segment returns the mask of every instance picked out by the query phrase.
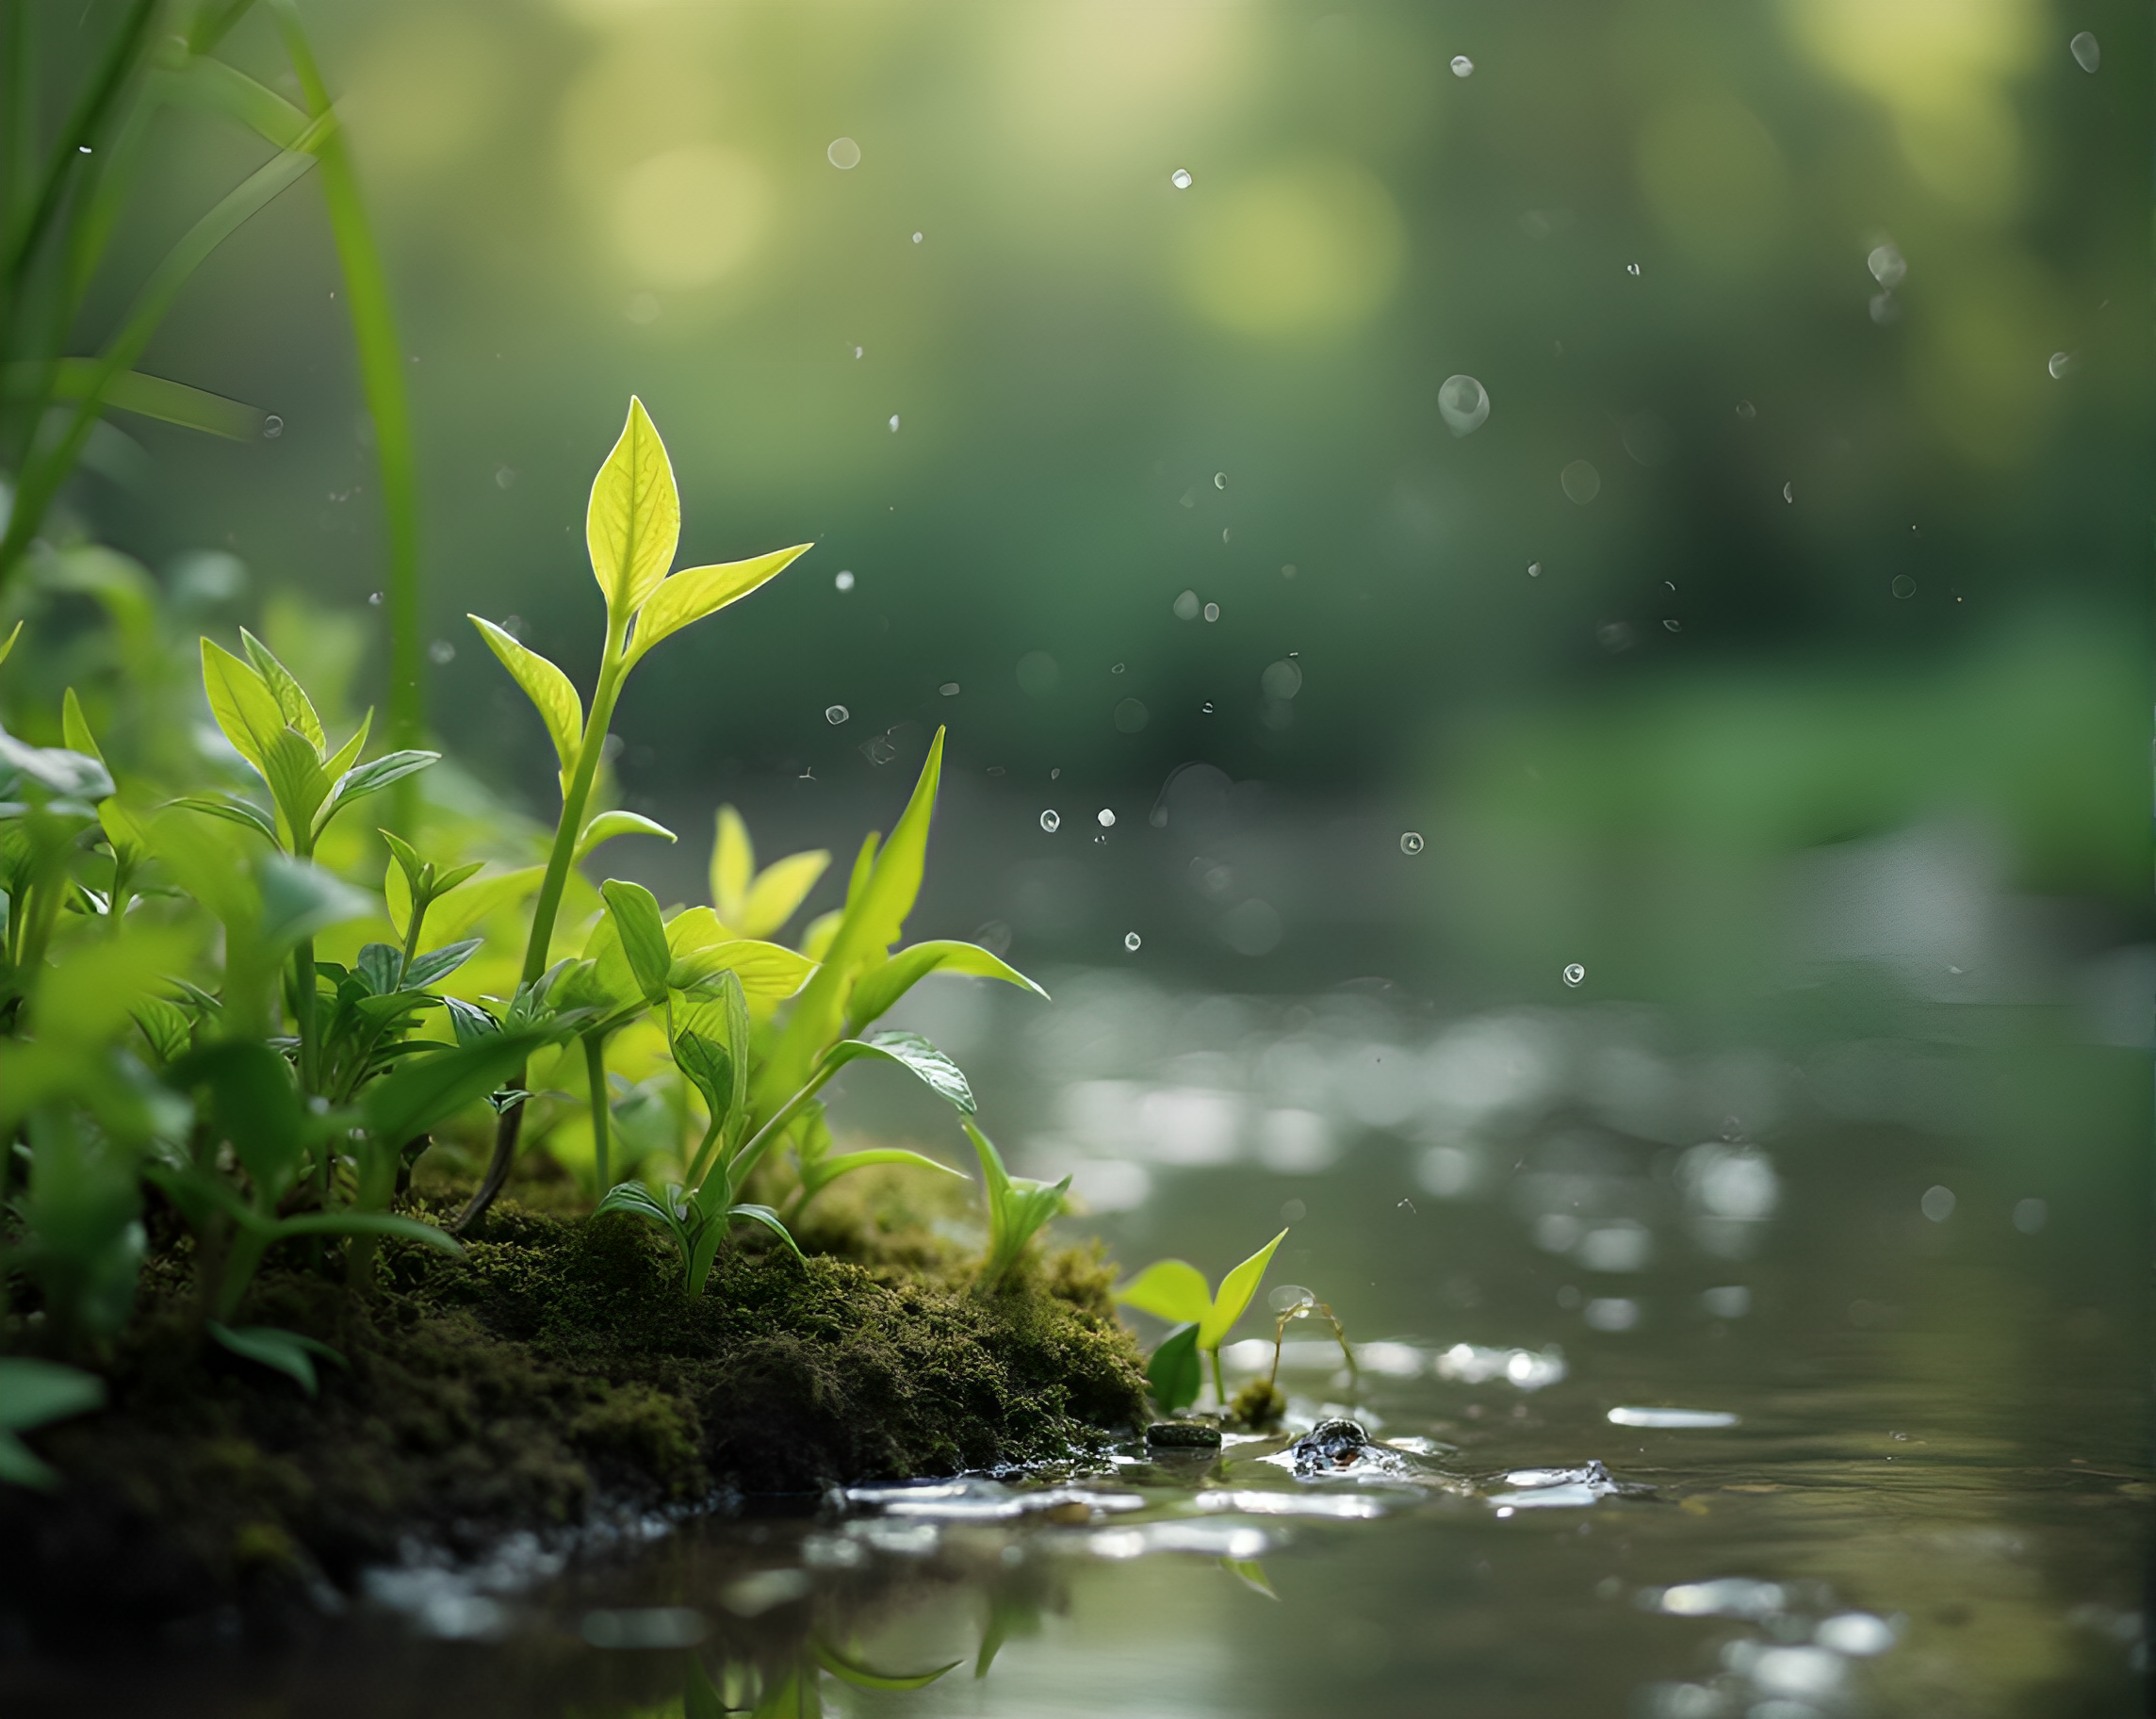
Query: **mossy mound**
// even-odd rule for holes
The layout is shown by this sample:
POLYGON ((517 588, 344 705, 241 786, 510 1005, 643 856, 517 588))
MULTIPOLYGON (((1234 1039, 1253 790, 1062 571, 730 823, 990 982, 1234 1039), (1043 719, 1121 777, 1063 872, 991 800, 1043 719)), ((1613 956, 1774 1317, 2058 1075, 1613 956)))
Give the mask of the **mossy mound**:
POLYGON ((35 1440, 66 1482, 47 1496, 0 1486, 0 1604, 39 1628, 75 1617, 141 1627, 233 1600, 291 1598, 320 1580, 340 1587, 413 1539, 470 1554, 508 1531, 571 1528, 602 1512, 707 1508, 738 1495, 812 1492, 835 1483, 1049 1462, 1143 1421, 1142 1359, 1107 1299, 1112 1273, 1093 1252, 1074 1251, 1028 1264, 993 1296, 975 1292, 943 1239, 915 1228, 883 1229, 839 1211, 810 1233, 852 1257, 743 1248, 723 1254, 702 1297, 683 1297, 676 1260, 652 1229, 626 1216, 572 1220, 502 1203, 467 1237, 467 1261, 404 1247, 384 1256, 380 1289, 360 1299, 314 1272, 272 1269, 260 1277, 238 1321, 296 1330, 335 1346, 349 1366, 326 1367, 313 1401, 286 1379, 197 1341, 188 1320, 184 1258, 168 1255, 145 1276, 143 1313, 107 1371, 112 1401, 104 1413, 52 1428, 35 1440))

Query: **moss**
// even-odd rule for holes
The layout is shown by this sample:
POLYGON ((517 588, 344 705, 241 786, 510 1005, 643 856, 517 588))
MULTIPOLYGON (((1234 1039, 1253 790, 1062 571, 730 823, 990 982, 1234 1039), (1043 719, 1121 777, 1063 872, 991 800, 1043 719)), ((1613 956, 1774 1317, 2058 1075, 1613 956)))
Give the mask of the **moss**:
POLYGON ((574 1220, 503 1203, 469 1236, 462 1263, 418 1247, 384 1250, 378 1291, 359 1301, 295 1257, 266 1269, 237 1320, 298 1330, 336 1347, 348 1365, 323 1367, 319 1396, 309 1401, 288 1380, 201 1344, 188 1321, 186 1262, 165 1256, 145 1274, 144 1306, 108 1370, 111 1408, 37 1435, 66 1484, 51 1496, 0 1488, 0 1542, 29 1550, 0 1568, 0 1603, 46 1628, 73 1613, 140 1624, 235 1598, 293 1596, 310 1580, 346 1582, 413 1537, 470 1553, 504 1531, 579 1524, 603 1503, 639 1509, 706 1505, 733 1493, 808 1492, 837 1483, 1037 1464, 1143 1421, 1143 1363, 1107 1299, 1113 1273, 1095 1248, 1030 1260, 992 1297, 973 1291, 960 1249, 921 1223, 880 1217, 832 1190, 804 1230, 827 1251, 802 1260, 752 1240, 723 1252, 705 1295, 684 1298, 674 1256, 654 1230, 625 1216, 574 1220))

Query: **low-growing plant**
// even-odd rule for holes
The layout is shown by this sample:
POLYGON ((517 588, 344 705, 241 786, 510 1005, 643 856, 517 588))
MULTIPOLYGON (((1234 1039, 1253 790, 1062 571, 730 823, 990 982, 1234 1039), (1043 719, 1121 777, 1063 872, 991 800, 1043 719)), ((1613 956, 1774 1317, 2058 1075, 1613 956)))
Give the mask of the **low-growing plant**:
POLYGON ((988 1224, 988 1246, 979 1273, 982 1287, 992 1289, 1001 1284, 1020 1259, 1034 1235, 1066 1208, 1070 1175, 1054 1185, 1009 1176, 993 1143, 969 1119, 962 1126, 973 1146, 982 1170, 988 1224))
POLYGON ((1229 1403, 1219 1359, 1220 1345, 1251 1301, 1275 1251, 1288 1232, 1284 1229, 1261 1249, 1227 1272, 1215 1292, 1196 1267, 1177 1258, 1156 1262, 1113 1291, 1117 1302, 1178 1324, 1156 1348, 1149 1364, 1148 1378, 1155 1400, 1165 1414, 1172 1414, 1197 1400, 1201 1389, 1200 1355, 1210 1360, 1216 1398, 1224 1410, 1229 1403))

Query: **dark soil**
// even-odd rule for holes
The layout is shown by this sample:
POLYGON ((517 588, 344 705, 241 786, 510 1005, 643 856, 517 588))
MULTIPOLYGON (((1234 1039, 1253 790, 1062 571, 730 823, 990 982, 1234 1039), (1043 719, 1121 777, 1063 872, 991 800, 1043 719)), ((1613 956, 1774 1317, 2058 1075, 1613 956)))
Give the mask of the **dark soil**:
POLYGON ((710 1510, 744 1495, 813 1492, 836 1483, 1040 1464, 1144 1422, 1143 1361, 1106 1293, 1114 1273, 1094 1252, 1070 1251, 1020 1269, 994 1297, 976 1293, 956 1249, 925 1229, 837 1203, 805 1228, 819 1252, 805 1262, 750 1240, 722 1256, 703 1296, 684 1298, 674 1257, 654 1230, 631 1218, 566 1219, 503 1203, 470 1235, 463 1263, 414 1246, 386 1251, 377 1291, 358 1298, 298 1260, 262 1273, 237 1322, 297 1330, 335 1346, 349 1366, 324 1366, 318 1398, 197 1337, 182 1253, 152 1261, 139 1315, 106 1367, 110 1407, 32 1436, 65 1482, 50 1495, 0 1485, 0 1604, 41 1639, 152 1628, 224 1604, 259 1612, 299 1606, 416 1541, 466 1556, 515 1531, 570 1531, 612 1513, 710 1510))

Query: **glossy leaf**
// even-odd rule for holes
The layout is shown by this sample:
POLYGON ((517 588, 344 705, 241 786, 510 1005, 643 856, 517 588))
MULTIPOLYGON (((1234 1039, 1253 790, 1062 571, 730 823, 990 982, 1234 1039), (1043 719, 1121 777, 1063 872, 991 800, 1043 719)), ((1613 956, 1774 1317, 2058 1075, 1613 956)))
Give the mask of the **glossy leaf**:
POLYGON ((975 1150, 985 1183, 990 1242, 983 1263, 982 1283, 992 1289, 1019 1260, 1032 1236, 1063 1209, 1070 1177, 1052 1186, 1029 1179, 1010 1177, 991 1141, 967 1118, 961 1125, 975 1150))
POLYGON ((323 827, 343 808, 439 761, 440 753, 416 749, 394 752, 351 769, 337 780, 327 803, 317 820, 317 827, 323 827))
POLYGON ((632 396, 625 427, 594 481, 587 510, 587 546, 594 572, 614 625, 624 626, 665 579, 678 543, 679 499, 666 450, 641 401, 632 396))
POLYGON ((268 814, 248 802, 188 796, 170 802, 174 806, 208 814, 247 827, 262 835, 273 844, 279 841, 276 827, 268 814))
POLYGON ((204 688, 214 719, 235 749, 267 779, 266 762, 270 747, 287 725, 276 699, 254 667, 205 638, 200 641, 204 688))
POLYGON ((243 628, 240 634, 246 656, 276 701, 286 725, 301 732, 319 760, 327 751, 326 735, 313 705, 296 679, 258 638, 243 628))
POLYGON ((665 638, 748 595, 781 571, 814 545, 804 544, 743 561, 682 569, 659 584, 639 612, 630 660, 638 659, 665 638))
POLYGON ((1286 1229, 1227 1274, 1213 1299, 1212 1308, 1201 1324, 1198 1345, 1202 1351, 1217 1351, 1253 1297, 1273 1254, 1287 1233, 1286 1229))
POLYGON ((514 1075, 546 1037, 538 1033, 497 1033, 482 1035, 471 1042, 410 1057, 367 1089, 361 1108, 368 1129, 380 1142, 398 1146, 435 1127, 514 1075))
POLYGON ((1040 987, 988 950, 965 941, 930 941, 909 946, 867 972, 855 985, 845 1010, 849 1025, 855 1031, 879 1018, 922 978, 936 971, 999 979, 1018 986, 1046 1000, 1048 995, 1040 987))
POLYGON ((589 821, 580 835, 574 852, 574 860, 580 861, 603 843, 623 836, 636 834, 653 836, 671 843, 677 841, 675 833, 653 820, 630 811, 615 810, 602 812, 589 821))
POLYGON ((891 1165, 925 1169, 968 1181, 965 1172, 921 1153, 899 1148, 877 1148, 824 1156, 817 1161, 817 1183, 824 1186, 851 1171, 878 1165, 891 1165))
POLYGON ((416 955, 401 974, 401 990, 419 990, 430 989, 466 963, 482 947, 483 940, 474 937, 416 955))
POLYGON ((797 1258, 806 1259, 797 1242, 777 1212, 766 1205, 748 1203, 730 1205, 726 1214, 731 1220, 755 1222, 777 1236, 797 1258))
MULTIPOLYGON (((455 938, 497 911, 534 892, 540 886, 545 872, 542 866, 531 866, 475 879, 457 886, 453 896, 440 885, 427 924, 433 935, 455 938)), ((413 904, 408 883, 399 869, 392 869, 384 880, 390 923, 401 931, 408 925, 413 904)))
POLYGON ((101 765, 106 761, 83 713, 79 698, 71 685, 64 690, 62 704, 62 736, 65 746, 72 751, 95 759, 101 765))
POLYGON ((1147 1365, 1148 1390, 1162 1415, 1172 1416, 1197 1400, 1202 1389, 1202 1372, 1197 1345, 1198 1326, 1193 1322, 1179 1326, 1156 1347, 1147 1365))
POLYGON ((978 1107, 965 1076, 956 1063, 923 1037, 915 1033, 893 1031, 876 1035, 872 1040, 846 1040, 832 1047, 820 1063, 821 1073, 858 1059, 882 1060, 906 1068, 933 1091, 965 1115, 973 1115, 978 1107))
POLYGON ((1213 1296, 1202 1275, 1196 1267, 1178 1259, 1157 1261, 1113 1293, 1118 1302, 1171 1322, 1190 1322, 1194 1328, 1213 1313, 1213 1296))
POLYGON ((583 713, 580 697, 566 675, 550 661, 528 648, 503 629, 477 615, 466 614, 488 646, 537 710, 555 750, 564 781, 573 769, 582 738, 583 713))
POLYGON ((722 972, 735 973, 751 1003, 768 1007, 794 994, 815 967, 808 958, 783 945, 733 936, 710 909, 689 909, 667 924, 667 942, 674 958, 668 981, 676 989, 684 990, 706 986, 722 972))
POLYGON ((318 1355, 341 1367, 347 1365, 342 1354, 329 1345, 300 1334, 267 1326, 231 1328, 214 1319, 206 1322, 207 1333, 230 1352, 284 1374, 297 1382, 310 1399, 318 1395, 318 1386, 313 1358, 318 1355))
POLYGON ((317 813, 331 792, 331 783, 312 745, 297 730, 287 726, 275 736, 266 749, 261 768, 286 827, 297 842, 312 835, 317 813))
MULTIPOLYGON (((135 370, 122 370, 105 378, 99 394, 102 405, 237 441, 253 441, 260 436, 267 416, 262 409, 198 388, 135 370)), ((103 366, 95 358, 67 357, 52 366, 51 395, 57 401, 76 401, 87 397, 98 381, 103 366)), ((8 366, 8 382, 25 378, 37 368, 32 362, 8 366)))

